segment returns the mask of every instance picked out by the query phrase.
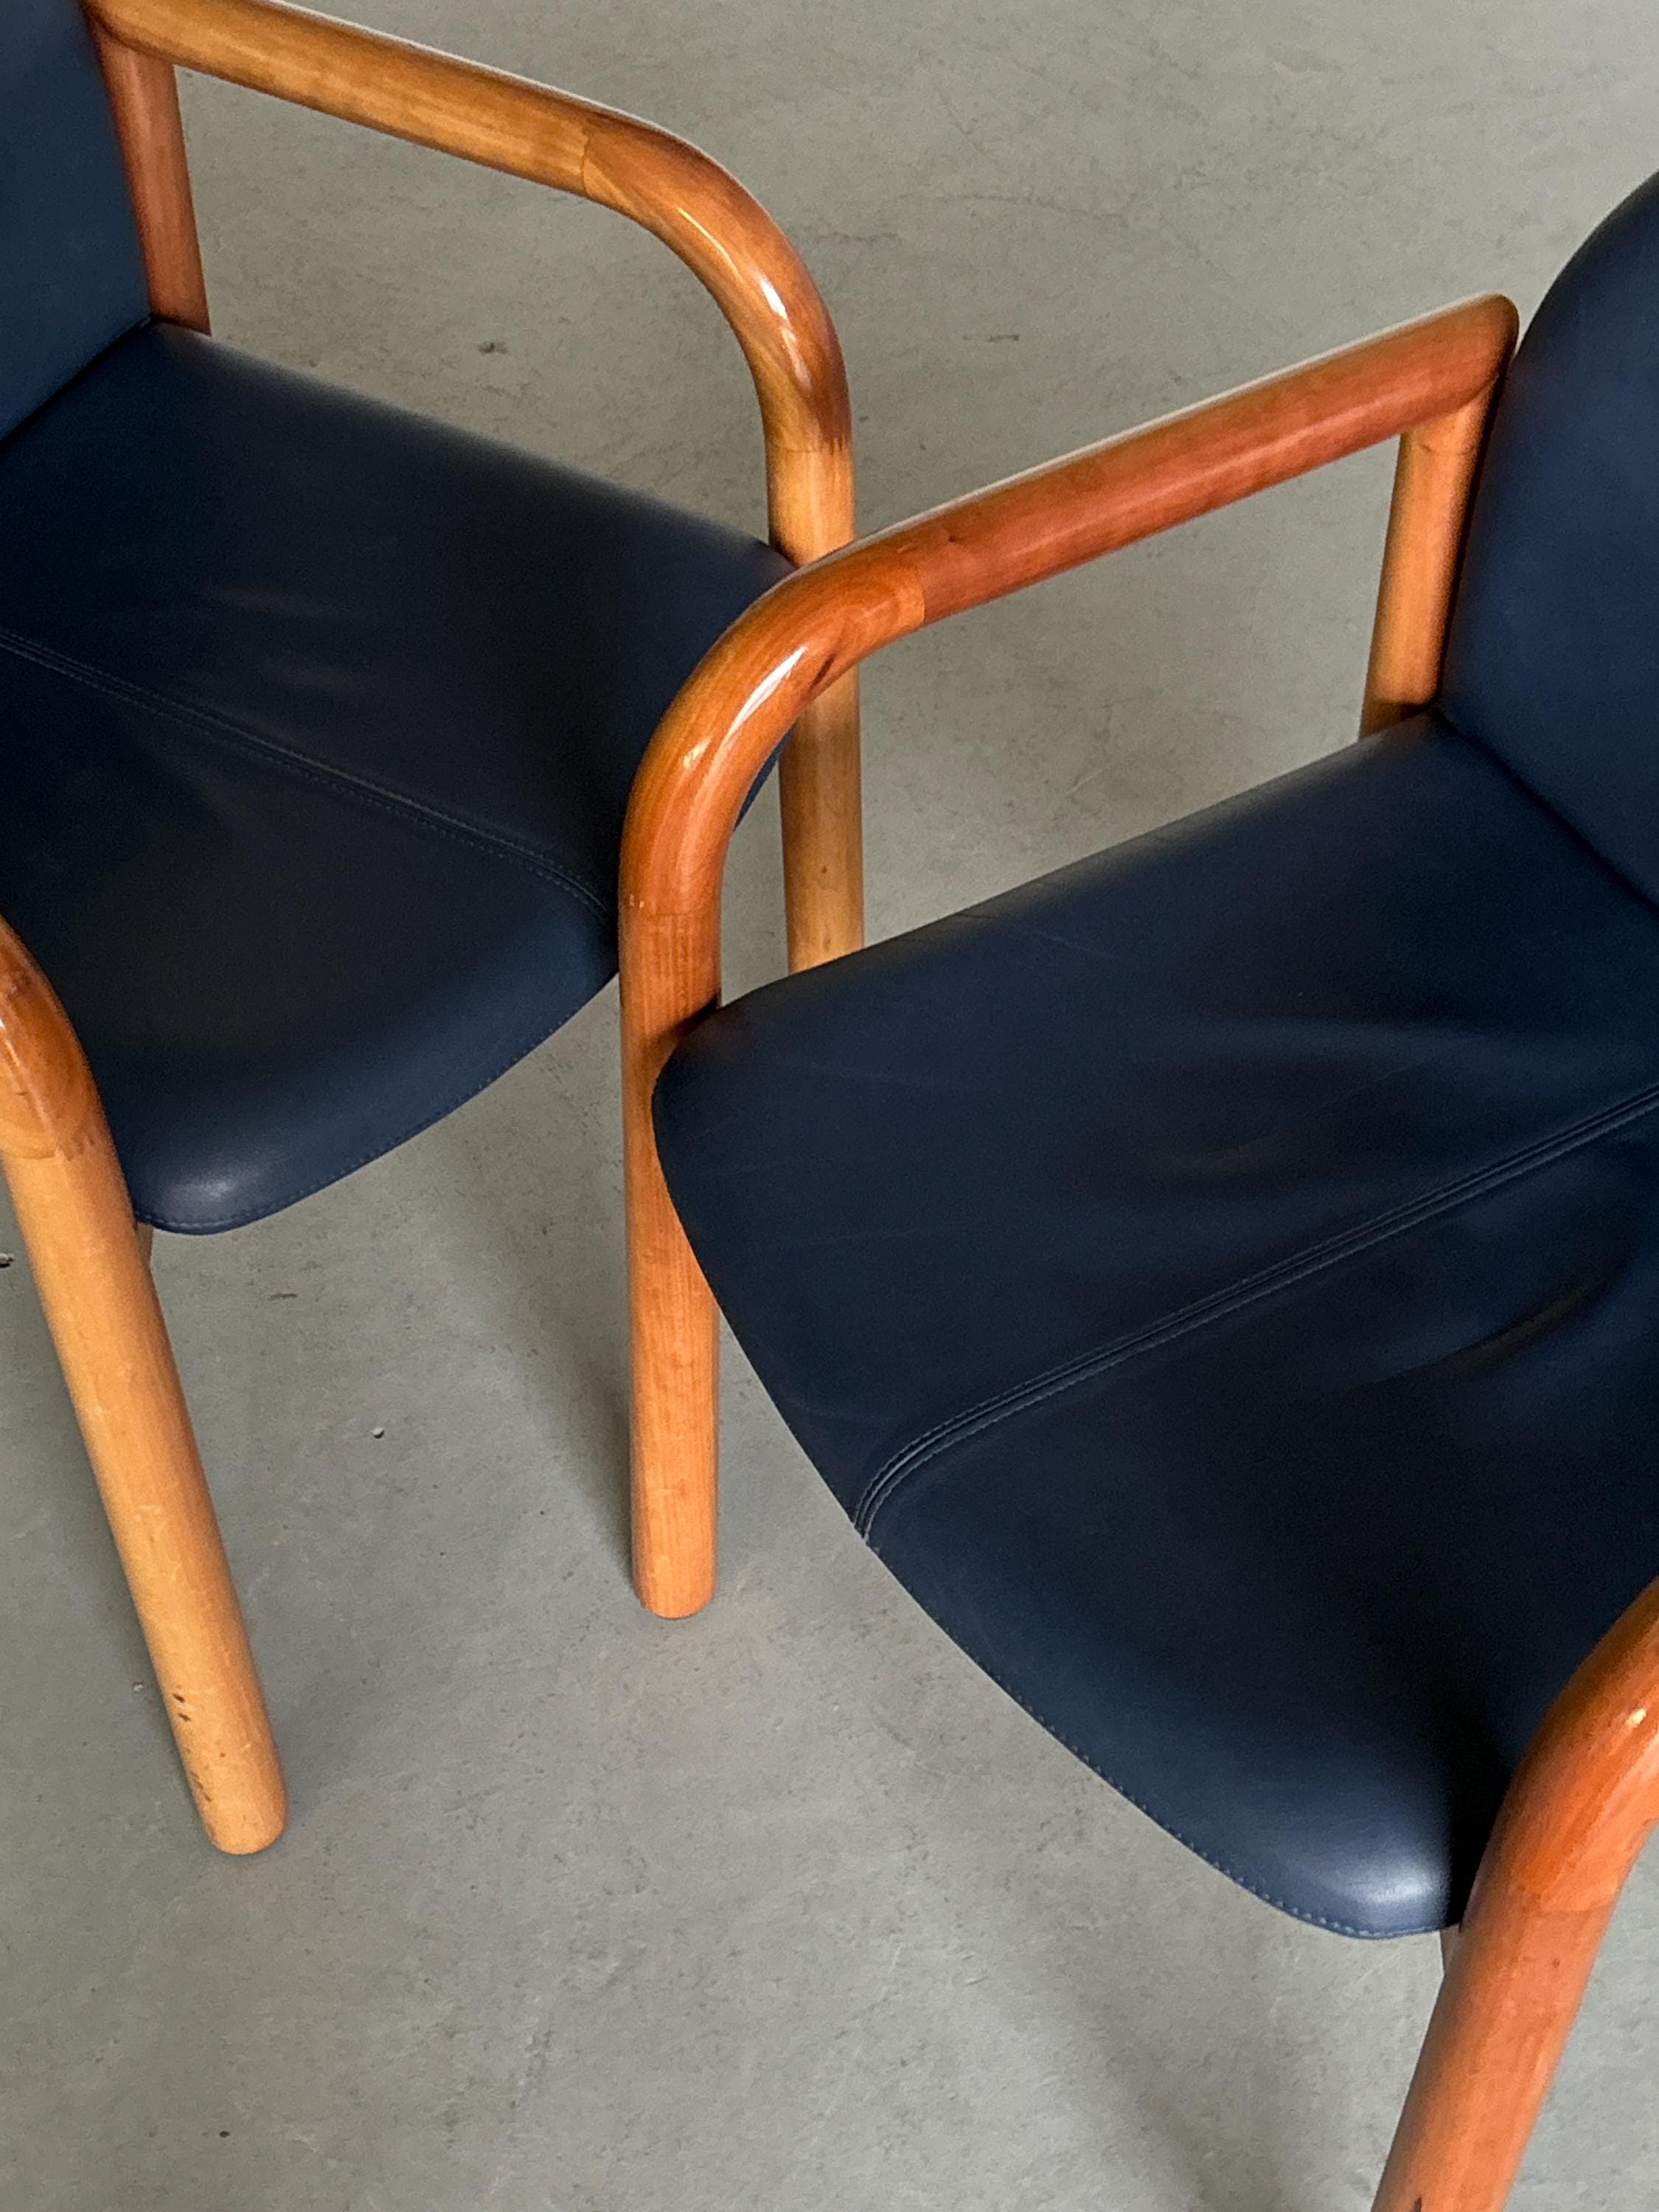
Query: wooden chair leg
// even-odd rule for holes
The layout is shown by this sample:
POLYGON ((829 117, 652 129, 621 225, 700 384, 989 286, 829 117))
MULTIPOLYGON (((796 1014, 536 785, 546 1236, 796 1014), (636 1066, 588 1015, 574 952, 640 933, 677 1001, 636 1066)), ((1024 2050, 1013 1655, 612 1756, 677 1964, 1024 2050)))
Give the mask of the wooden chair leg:
POLYGON ((192 1792, 210 1839, 228 1852, 257 1851, 281 1833, 286 1814, 283 1780, 254 1665, 147 1260, 91 1076, 63 1011, 15 939, 0 925, 0 1157, 38 1289, 192 1792))
POLYGON ((713 1595, 716 1575, 718 1465, 718 1311, 667 1195, 649 1128, 649 1088, 627 1110, 627 1210, 631 1335, 631 1432, 633 1553, 635 1589, 643 1605, 665 1618, 684 1617, 701 1609, 713 1595))
MULTIPOLYGON (((696 1613, 713 1597, 717 1571, 718 1313, 662 1180, 650 1115, 655 1078, 689 1025, 683 1006, 714 1003, 719 975, 687 970, 673 925, 656 929, 625 904, 622 928, 623 1113, 631 1334, 632 1528, 635 1585, 643 1604, 665 1618, 696 1613)), ((862 835, 858 679, 851 674, 810 704, 784 750, 780 772, 790 968, 798 970, 859 948, 863 934, 862 835)))
POLYGON ((1444 1978, 1375 2204, 1375 2212, 1500 2212, 1507 2199, 1588 1982, 1611 1907, 1569 1917, 1540 1912, 1514 1891, 1487 1899, 1449 1952, 1444 1978))
POLYGON ((671 929, 665 940, 642 935, 638 916, 623 908, 622 979, 623 1112, 631 1336, 632 1531, 635 1585, 642 1604, 661 1616, 678 1619, 700 1610, 713 1595, 717 1571, 718 1317, 716 1306, 685 1236, 662 1176, 652 1121, 652 1095, 657 1076, 688 1024, 664 1017, 682 982, 671 929))
POLYGON ((1580 1668, 1553 1708, 1510 1790, 1488 1847, 1462 1926, 1447 1951, 1446 1972, 1375 2203, 1375 2212, 1501 2212, 1579 2007, 1619 1893, 1659 1816, 1659 1583, 1635 1603, 1580 1668))
POLYGON ((716 1570, 718 1425, 718 1327, 715 1305, 676 1220, 672 1239, 630 1198, 629 1216, 632 1364, 632 1522, 635 1585, 641 1602, 661 1617, 681 1618, 700 1610, 714 1595, 716 1570))

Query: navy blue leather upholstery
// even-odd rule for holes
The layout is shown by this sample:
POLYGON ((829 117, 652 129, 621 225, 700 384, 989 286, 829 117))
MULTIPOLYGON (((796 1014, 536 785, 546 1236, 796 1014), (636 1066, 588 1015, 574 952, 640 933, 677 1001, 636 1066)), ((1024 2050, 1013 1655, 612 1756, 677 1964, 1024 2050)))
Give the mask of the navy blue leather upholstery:
POLYGON ((143 320, 148 311, 147 291, 122 163, 90 36, 76 0, 5 0, 0 13, 0 435, 61 386, 102 348, 143 320))
POLYGON ((787 565, 755 541, 639 495, 258 362, 193 334, 151 325, 125 337, 0 445, 0 907, 59 990, 90 1056, 140 1216, 173 1230, 221 1230, 272 1212, 368 1161, 459 1103, 556 1028, 613 973, 616 857, 631 776, 658 719, 709 643, 787 565))
POLYGON ((1632 194, 1592 235, 1557 280, 1529 327, 1508 378, 1481 475, 1448 650, 1443 700, 1452 720, 1489 745, 1648 896, 1659 900, 1659 176, 1632 194))
POLYGON ((664 1072, 654 1109, 667 1177, 694 1245, 739 1339, 799 1440, 880 1556, 956 1641, 1060 1738, 1192 1849, 1287 1911, 1360 1936, 1427 1930, 1456 1918, 1504 1786, 1553 1694, 1659 1565, 1659 915, 1482 748, 1429 716, 1218 810, 870 951, 751 994, 698 1028, 664 1072))

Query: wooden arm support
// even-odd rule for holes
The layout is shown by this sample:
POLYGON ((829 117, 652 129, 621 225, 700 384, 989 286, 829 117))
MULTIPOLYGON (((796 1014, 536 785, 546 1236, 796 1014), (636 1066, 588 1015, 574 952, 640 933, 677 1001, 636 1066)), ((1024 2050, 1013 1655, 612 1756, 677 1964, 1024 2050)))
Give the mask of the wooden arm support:
POLYGON ((742 346, 759 394, 770 458, 812 457, 811 470, 783 470, 771 520, 780 548, 798 562, 815 558, 851 534, 846 470, 851 424, 844 373, 834 327, 814 284, 787 237, 733 177, 690 143, 647 123, 523 79, 274 0, 87 0, 93 19, 123 46, 610 206, 654 232, 690 267, 714 297, 742 346))
MULTIPOLYGON (((766 450, 771 541, 793 562, 807 563, 848 541, 854 527, 850 410, 842 357, 830 313, 798 253, 765 210, 721 166, 684 140, 647 122, 531 82, 275 0, 84 0, 100 38, 146 240, 156 312, 204 328, 205 314, 170 65, 179 64, 593 201, 625 215, 660 237, 711 292, 741 345, 760 400, 766 450)), ((857 696, 850 683, 815 703, 792 741, 781 769, 792 965, 800 966, 852 948, 862 939, 857 696)))
MULTIPOLYGON (((1449 471, 1418 455, 1473 457, 1489 401, 1515 338, 1516 315, 1509 301, 1494 295, 1461 304, 1098 444, 866 538, 782 581, 734 624, 685 685, 659 728, 635 784, 623 854, 623 992, 680 1024, 712 1006, 719 990, 719 896, 728 840, 755 778, 801 708, 873 651, 904 635, 1391 437, 1407 434, 1413 465, 1401 470, 1390 535, 1397 556, 1429 477, 1438 485, 1449 471), (677 988, 665 999, 652 981, 656 950, 670 952, 677 988)), ((1379 624, 1389 676, 1397 672, 1388 635, 1407 626, 1398 605, 1417 611, 1425 591, 1385 581, 1379 624)), ((1411 706, 1433 696, 1434 668, 1422 667, 1411 706)), ((1461 496, 1455 514, 1436 523, 1454 545, 1461 532, 1461 496)))
POLYGON ((665 1613, 695 1611, 714 1587, 714 1310, 662 1181, 651 1129, 651 1095, 659 1072, 681 1037, 717 1003, 720 985, 720 892, 728 842, 753 781, 797 718, 870 653, 901 636, 1393 436, 1404 436, 1367 695, 1367 725, 1432 697, 1467 496, 1488 405, 1516 335, 1514 307, 1496 295, 1466 302, 1082 451, 836 551, 780 584, 726 632, 683 690, 659 728, 635 782, 623 848, 621 921, 625 1129, 635 1353, 635 1577, 644 1601, 665 1613))

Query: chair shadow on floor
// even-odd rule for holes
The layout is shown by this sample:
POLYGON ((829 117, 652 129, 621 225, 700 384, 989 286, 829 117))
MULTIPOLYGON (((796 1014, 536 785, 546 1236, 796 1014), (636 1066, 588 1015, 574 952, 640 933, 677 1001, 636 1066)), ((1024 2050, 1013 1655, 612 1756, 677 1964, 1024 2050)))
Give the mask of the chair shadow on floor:
MULTIPOLYGON (((941 1640, 934 1662, 946 1676, 962 1671, 962 1729, 906 1778, 910 1821, 936 1839, 939 1878, 950 1883, 976 1977, 1005 1991, 1010 2014, 1036 2025, 1085 2173, 1139 2176, 1152 2212, 1367 2212, 1440 1973, 1436 1940, 1369 1946, 1287 1921, 1194 1859, 1091 1775, 1080 1771, 992 1686, 973 1677, 941 1640)), ((895 1733, 905 1735, 924 1686, 899 1675, 881 1692, 895 1733)), ((1054 2212, 1107 2203, 1086 2192, 1055 2199, 1054 2212)))

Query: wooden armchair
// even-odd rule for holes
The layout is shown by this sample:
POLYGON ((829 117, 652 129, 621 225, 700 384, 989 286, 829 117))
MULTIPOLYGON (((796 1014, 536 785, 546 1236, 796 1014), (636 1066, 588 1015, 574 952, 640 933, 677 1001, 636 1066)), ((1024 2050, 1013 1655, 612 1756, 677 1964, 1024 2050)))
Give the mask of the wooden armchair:
POLYGON ((860 1533, 945 1631, 1050 1731, 1190 1849, 1275 1906, 1349 1936, 1446 1931, 1448 1971, 1378 2197, 1378 2212, 1497 2212, 1506 2198, 1620 1887, 1659 1815, 1659 1522, 1652 1506, 1659 1247, 1659 752, 1653 741, 1659 179, 1613 215, 1562 275, 1507 374, 1516 318, 1503 298, 1476 299, 1059 461, 851 546, 778 585, 729 631, 677 701, 641 769, 624 842, 623 977, 639 1481, 654 1571, 700 1592, 713 1558, 714 1295, 765 1386, 860 1533), (802 708, 889 641, 1386 438, 1401 439, 1359 743, 1241 799, 973 909, 720 1006, 719 888, 728 836, 750 783, 802 708))
MULTIPOLYGON (((0 224, 0 719, 9 793, 0 878, 0 1161, 202 1820, 222 1849, 256 1850, 281 1832, 285 1796, 260 1691, 146 1261, 152 1226, 202 1234, 260 1218, 349 1172, 453 1109, 560 1025, 614 973, 616 858, 632 771, 673 691, 729 620, 779 575, 842 543, 854 526, 849 413, 838 342, 821 299, 789 241, 723 168, 665 131, 556 91, 270 0, 12 0, 0 25, 0 125, 8 138, 0 224), (240 355, 210 340, 173 70, 180 64, 597 201, 653 230, 708 286, 745 352, 763 419, 771 544, 240 355)), ((781 765, 791 958, 803 963, 855 945, 860 931, 857 716, 850 682, 805 717, 781 765)))

